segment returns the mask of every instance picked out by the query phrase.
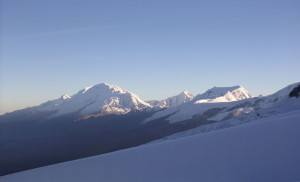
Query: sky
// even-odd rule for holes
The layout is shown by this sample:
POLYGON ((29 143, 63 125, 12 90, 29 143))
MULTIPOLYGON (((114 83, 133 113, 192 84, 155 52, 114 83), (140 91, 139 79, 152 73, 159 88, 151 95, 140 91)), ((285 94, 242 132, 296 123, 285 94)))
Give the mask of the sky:
POLYGON ((254 95, 268 95, 292 83, 300 82, 300 0, 192 0, 153 0, 149 1, 133 0, 128 1, 120 0, 103 1, 95 0, 0 0, 0 114, 27 107, 37 105, 43 102, 57 98, 65 93, 72 95, 82 88, 104 82, 117 85, 135 93, 145 100, 161 99, 178 94, 184 90, 188 90, 195 95, 201 93, 214 86, 228 86, 241 85, 254 95))

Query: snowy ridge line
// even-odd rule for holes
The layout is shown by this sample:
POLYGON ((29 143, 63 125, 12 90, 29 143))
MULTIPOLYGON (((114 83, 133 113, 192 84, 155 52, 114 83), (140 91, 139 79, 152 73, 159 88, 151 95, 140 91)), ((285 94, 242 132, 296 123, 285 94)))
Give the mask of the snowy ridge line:
POLYGON ((191 119, 198 115, 201 115, 213 109, 220 109, 214 112, 209 112, 210 117, 206 119, 211 120, 218 120, 229 119, 232 117, 240 116, 242 115, 251 113, 260 115, 269 115, 273 112, 278 113, 283 112, 284 106, 286 110, 293 109, 287 105, 293 105, 293 107, 297 109, 299 106, 299 99, 294 99, 289 97, 289 93, 296 87, 300 84, 300 83, 296 83, 288 86, 271 95, 262 97, 253 97, 246 89, 241 86, 227 87, 215 87, 206 91, 205 93, 197 95, 190 101, 177 106, 168 108, 164 110, 157 112, 150 117, 144 120, 144 124, 167 116, 170 116, 166 119, 171 123, 173 123, 191 119), (273 108, 274 111, 265 112, 269 108, 273 108), (264 111, 263 113, 259 113, 260 109, 264 111))
POLYGON ((76 112, 80 112, 80 115, 93 114, 98 114, 102 115, 111 114, 125 114, 133 110, 141 110, 147 108, 151 108, 150 104, 145 102, 136 95, 130 92, 115 85, 111 85, 104 83, 102 83, 97 85, 85 88, 81 90, 77 93, 71 96, 71 97, 66 94, 59 98, 55 100, 49 101, 38 106, 30 108, 33 112, 46 111, 56 111, 55 116, 76 112))
POLYGON ((174 107, 190 101, 195 97, 188 91, 186 90, 175 96, 170 97, 166 99, 159 101, 156 100, 148 101, 149 104, 153 106, 151 107, 165 108, 174 107))

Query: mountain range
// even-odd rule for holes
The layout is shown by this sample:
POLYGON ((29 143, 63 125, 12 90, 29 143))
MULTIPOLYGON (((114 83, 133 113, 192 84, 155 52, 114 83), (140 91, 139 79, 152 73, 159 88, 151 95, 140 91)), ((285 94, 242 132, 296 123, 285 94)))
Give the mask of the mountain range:
POLYGON ((23 109, 9 113, 0 116, 0 176, 24 170, 110 152, 153 142, 159 142, 167 140, 234 126, 293 111, 300 110, 300 83, 292 84, 268 96, 253 97, 243 86, 223 87, 214 87, 201 94, 194 96, 186 90, 177 95, 161 100, 144 101, 135 94, 115 85, 103 83, 91 87, 87 87, 70 96, 65 94, 57 99, 51 100, 36 106, 23 109))
POLYGON ((77 112, 81 115, 92 114, 96 115, 119 114, 125 114, 131 111, 136 110, 140 110, 151 107, 151 105, 143 101, 136 95, 115 85, 111 85, 104 83, 102 83, 91 87, 87 87, 81 90, 77 93, 71 96, 69 96, 66 94, 57 99, 46 102, 40 105, 35 107, 29 108, 30 112, 36 113, 37 112, 54 112, 53 116, 57 116, 72 113, 77 112))

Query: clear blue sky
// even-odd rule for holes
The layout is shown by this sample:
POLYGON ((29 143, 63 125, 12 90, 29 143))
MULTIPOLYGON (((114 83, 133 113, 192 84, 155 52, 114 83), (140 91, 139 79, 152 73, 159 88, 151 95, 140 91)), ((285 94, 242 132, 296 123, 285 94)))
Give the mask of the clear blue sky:
POLYGON ((72 0, 1 0, 0 59, 0 113, 35 105, 48 100, 57 98, 64 93, 72 95, 84 87, 103 82, 114 84, 136 93, 144 100, 159 99, 177 94, 186 89, 195 94, 201 93, 214 86, 225 86, 242 85, 255 95, 261 94, 266 95, 284 87, 288 84, 300 81, 300 0, 294 0, 193 0, 152 0, 148 1, 134 0, 127 1, 72 0))

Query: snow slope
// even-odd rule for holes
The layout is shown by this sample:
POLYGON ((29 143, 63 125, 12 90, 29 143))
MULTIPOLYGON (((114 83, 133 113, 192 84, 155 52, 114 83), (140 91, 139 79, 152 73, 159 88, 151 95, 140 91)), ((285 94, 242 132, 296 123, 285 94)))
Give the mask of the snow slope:
MULTIPOLYGON (((262 98, 257 98, 250 101, 248 99, 249 106, 239 107, 233 110, 227 109, 231 111, 225 111, 207 119, 209 121, 218 121, 214 122, 198 126, 198 127, 180 132, 170 135, 158 140, 153 141, 150 143, 155 143, 170 140, 176 139, 197 134, 213 131, 217 130, 231 127, 246 123, 255 121, 259 119, 266 118, 293 111, 300 110, 300 98, 288 98, 288 96, 283 96, 276 103, 270 102, 269 98, 277 98, 278 94, 283 92, 278 92, 264 98, 258 106, 254 106, 256 101, 262 98)), ((287 87, 282 90, 288 89, 287 87)))
POLYGON ((119 181, 125 182, 156 181, 172 182, 201 181, 241 181, 245 182, 260 181, 265 182, 300 181, 300 147, 299 143, 300 133, 300 110, 287 113, 230 128, 159 143, 151 144, 98 156, 83 159, 54 165, 26 171, 0 177, 0 182, 14 182, 18 181, 27 182, 49 182, 55 181, 57 182, 70 181, 74 182, 89 181, 89 182, 98 181, 112 182, 119 181))
POLYGON ((257 119, 261 117, 268 117, 273 115, 282 113, 294 110, 300 109, 300 99, 294 97, 290 98, 289 93, 296 87, 300 85, 300 83, 296 83, 288 86, 271 95, 263 97, 257 97, 253 98, 251 94, 242 87, 241 86, 229 87, 215 87, 209 90, 202 94, 197 95, 192 101, 170 108, 157 112, 153 115, 145 120, 144 119, 144 123, 155 121, 157 119, 167 116, 167 120, 171 123, 179 122, 197 117, 202 116, 206 114, 208 120, 221 121, 230 119, 234 117, 238 117, 243 116, 248 117, 248 120, 253 120, 257 119))
POLYGON ((197 115, 201 114, 210 109, 217 108, 224 108, 233 106, 241 103, 241 101, 252 98, 252 95, 241 86, 236 86, 232 87, 215 87, 206 91, 205 93, 197 95, 194 99, 189 102, 184 103, 180 105, 166 109, 156 113, 150 117, 145 120, 144 123, 169 115, 171 115, 167 119, 172 123, 187 120, 185 119, 190 119, 197 115))
POLYGON ((252 98, 252 96, 246 89, 241 86, 234 86, 232 87, 214 87, 206 91, 205 93, 197 95, 194 99, 195 103, 203 103, 208 102, 212 103, 217 102, 230 102, 235 101, 252 98))
POLYGON ((49 101, 38 106, 33 108, 35 112, 42 111, 57 111, 55 115, 59 115, 76 112, 80 112, 81 115, 87 114, 91 114, 99 112, 103 115, 108 114, 123 114, 127 113, 132 110, 139 110, 152 107, 147 103, 142 100, 136 95, 119 87, 115 85, 111 85, 103 83, 96 85, 91 87, 87 87, 71 97, 65 94, 60 98, 55 100, 49 101))
POLYGON ((186 90, 175 96, 167 98, 167 99, 159 101, 154 100, 150 101, 147 102, 154 107, 165 108, 177 106, 190 101, 195 97, 188 91, 186 90))

